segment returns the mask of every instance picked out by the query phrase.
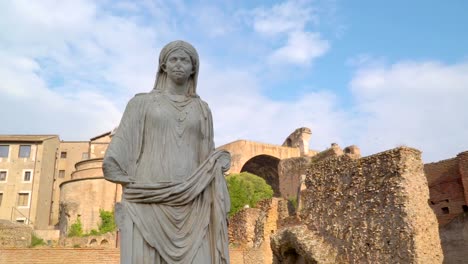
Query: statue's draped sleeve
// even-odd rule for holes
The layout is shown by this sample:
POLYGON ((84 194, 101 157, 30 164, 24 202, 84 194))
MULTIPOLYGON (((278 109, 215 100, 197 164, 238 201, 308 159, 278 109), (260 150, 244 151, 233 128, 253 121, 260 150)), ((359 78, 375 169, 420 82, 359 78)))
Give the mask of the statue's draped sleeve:
POLYGON ((142 95, 137 95, 129 101, 127 105, 120 123, 106 152, 103 163, 103 167, 104 177, 111 182, 120 183, 127 183, 132 182, 135 177, 136 165, 141 152, 143 136, 142 130, 143 132, 146 104, 147 106, 148 96, 144 94, 142 95))

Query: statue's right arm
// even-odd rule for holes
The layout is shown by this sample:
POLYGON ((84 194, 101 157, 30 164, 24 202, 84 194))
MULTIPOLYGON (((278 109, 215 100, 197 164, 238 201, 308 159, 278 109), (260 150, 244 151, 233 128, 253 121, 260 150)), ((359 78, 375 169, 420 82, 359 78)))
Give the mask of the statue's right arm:
POLYGON ((139 95, 130 100, 125 110, 121 121, 109 145, 103 160, 103 171, 105 179, 115 183, 116 183, 125 185, 136 181, 129 174, 135 159, 136 152, 135 139, 140 137, 138 135, 139 132, 138 125, 141 118, 141 113, 142 99, 139 95))

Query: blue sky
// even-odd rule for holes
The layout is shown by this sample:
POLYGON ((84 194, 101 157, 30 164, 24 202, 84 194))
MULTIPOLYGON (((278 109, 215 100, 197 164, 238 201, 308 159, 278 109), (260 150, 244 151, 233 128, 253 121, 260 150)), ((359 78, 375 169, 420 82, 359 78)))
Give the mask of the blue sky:
POLYGON ((468 149, 468 33, 467 1, 350 1, 328 0, 306 1, 123 1, 98 0, 57 1, 53 0, 31 1, 0 1, 0 103, 7 115, 0 115, 1 134, 59 134, 63 140, 86 140, 117 126, 126 103, 134 94, 149 91, 153 86, 159 51, 169 41, 181 38, 192 43, 200 53, 201 67, 198 92, 208 102, 214 114, 216 144, 221 145, 237 139, 244 139, 279 144, 296 128, 306 126, 312 129, 311 148, 321 150, 335 142, 344 147, 356 143, 366 155, 403 145, 420 149, 426 162, 448 158, 468 149))

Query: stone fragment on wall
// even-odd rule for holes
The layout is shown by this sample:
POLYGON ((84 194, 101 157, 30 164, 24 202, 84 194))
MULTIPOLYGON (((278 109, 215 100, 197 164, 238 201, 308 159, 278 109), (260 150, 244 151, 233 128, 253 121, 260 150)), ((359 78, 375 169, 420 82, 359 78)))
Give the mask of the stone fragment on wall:
POLYGON ((310 128, 302 127, 297 129, 287 137, 282 146, 289 147, 299 148, 301 155, 301 156, 305 156, 309 154, 309 141, 312 133, 310 128))
POLYGON ((361 158, 361 153, 359 147, 356 146, 356 145, 353 145, 346 147, 343 151, 345 155, 347 155, 351 158, 356 159, 361 158))
POLYGON ((441 249, 437 222, 435 216, 427 203, 429 196, 427 184, 419 151, 406 147, 391 150, 367 157, 355 160, 345 155, 329 158, 312 164, 306 179, 307 190, 302 192, 303 209, 300 214, 302 221, 310 228, 315 229, 325 240, 329 244, 337 248, 339 263, 441 263, 443 258, 441 249))

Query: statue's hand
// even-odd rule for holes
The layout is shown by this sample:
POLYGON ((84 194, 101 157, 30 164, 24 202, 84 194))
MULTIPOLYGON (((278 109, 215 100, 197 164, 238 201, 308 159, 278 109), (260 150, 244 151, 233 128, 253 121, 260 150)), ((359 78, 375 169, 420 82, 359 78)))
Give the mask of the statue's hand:
POLYGON ((218 161, 221 166, 221 168, 223 172, 227 172, 230 169, 231 165, 231 157, 229 153, 227 152, 222 154, 221 154, 218 159, 218 161))
POLYGON ((120 184, 124 186, 128 185, 129 184, 135 183, 135 179, 131 177, 115 177, 117 178, 109 179, 110 180, 115 183, 120 184))

